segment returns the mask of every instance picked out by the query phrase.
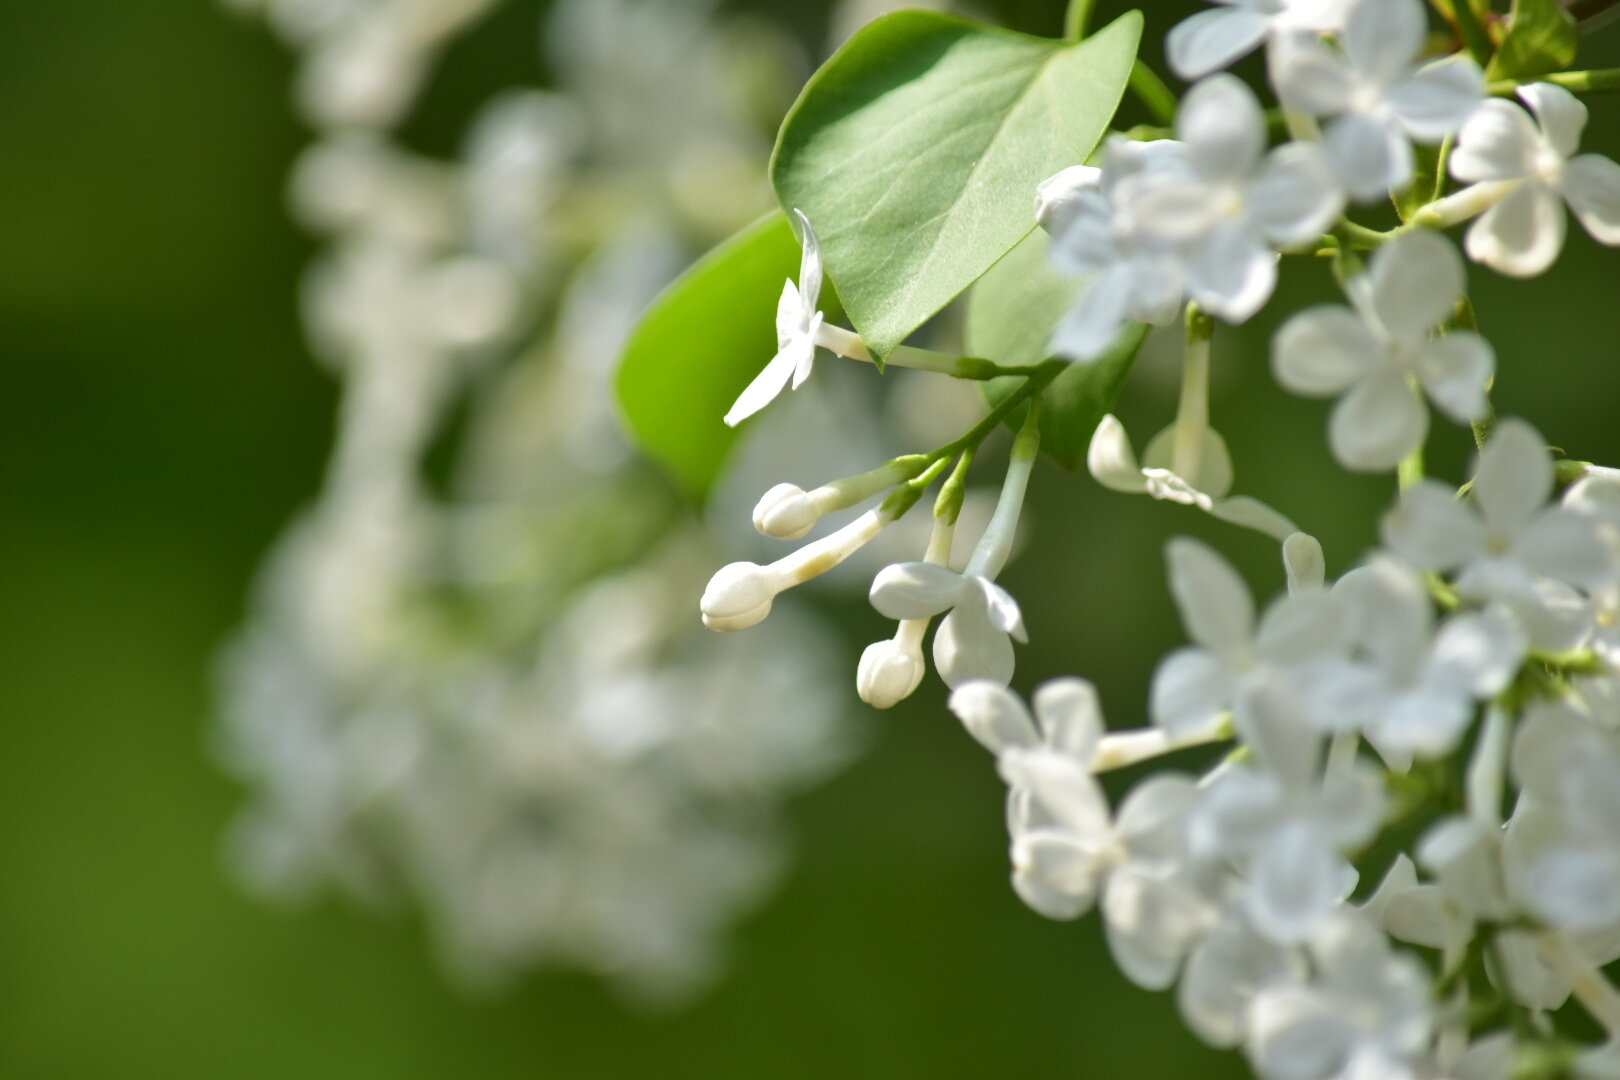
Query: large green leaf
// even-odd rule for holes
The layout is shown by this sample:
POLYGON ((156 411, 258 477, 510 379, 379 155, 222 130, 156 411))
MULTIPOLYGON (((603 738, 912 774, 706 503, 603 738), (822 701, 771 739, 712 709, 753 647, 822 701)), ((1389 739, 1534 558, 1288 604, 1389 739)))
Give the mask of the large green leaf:
POLYGON ((671 472, 686 495, 700 501, 708 492, 738 434, 721 420, 737 396, 777 351, 773 313, 785 279, 797 276, 801 249, 784 214, 776 212, 750 226, 708 254, 668 288, 649 307, 621 356, 616 393, 626 422, 643 448, 671 472))
POLYGON ((1033 195, 1040 180, 1086 159, 1108 127, 1129 78, 1141 30, 1141 14, 1132 12, 1078 44, 1028 36, 937 13, 905 11, 876 20, 858 34, 813 77, 784 123, 772 163, 772 180, 784 206, 803 210, 819 233, 827 271, 854 325, 879 360, 989 269, 1033 228, 1033 195))
POLYGON ((1488 77, 1495 79, 1524 79, 1566 69, 1574 63, 1579 43, 1579 30, 1575 18, 1555 0, 1514 0, 1506 33, 1496 54, 1487 70, 1488 77))
MULTIPOLYGON (((1030 366, 1045 360, 1053 330, 1075 300, 1080 286, 1056 272, 1050 261, 1046 233, 1037 229, 986 273, 969 294, 966 315, 966 347, 971 354, 991 358, 1004 365, 1030 366)), ((1090 439, 1102 417, 1112 409, 1148 330, 1145 326, 1131 326, 1111 350, 1090 364, 1072 364, 1044 393, 1041 417, 1042 452, 1069 469, 1083 464, 1090 439)), ((993 381, 986 386, 987 395, 995 402, 1018 387, 1021 380, 1011 378, 993 381)))

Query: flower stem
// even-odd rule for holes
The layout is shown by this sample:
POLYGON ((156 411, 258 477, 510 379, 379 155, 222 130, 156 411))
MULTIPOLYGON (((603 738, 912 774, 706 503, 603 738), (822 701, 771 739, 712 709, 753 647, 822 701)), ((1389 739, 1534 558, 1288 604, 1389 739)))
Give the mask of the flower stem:
POLYGON ((995 511, 964 571, 966 577, 980 576, 993 581, 1004 566, 1009 556, 1040 440, 1039 427, 1039 398, 1036 398, 1015 440, 1002 490, 995 511))
POLYGON ((1173 439, 1171 470, 1194 486, 1200 469, 1203 447, 1208 431, 1208 394, 1213 320, 1194 305, 1189 305, 1186 318, 1186 344, 1179 402, 1173 439))
MULTIPOLYGON (((1162 78, 1140 59, 1134 63, 1129 79, 1129 87, 1160 125, 1171 126, 1174 122, 1177 110, 1177 99, 1162 78)), ((1077 0, 1076 7, 1089 6, 1077 0)))
MULTIPOLYGON (((899 346, 886 358, 885 365, 944 374, 955 378, 982 381, 1005 376, 1031 374, 1036 369, 1027 367, 1005 367, 983 358, 967 357, 909 346, 899 346)), ((867 363, 876 362, 860 335, 844 328, 823 323, 816 336, 816 344, 844 358, 867 363)))
POLYGON ((1609 68, 1544 74, 1528 80, 1498 80, 1487 84, 1487 93, 1496 96, 1511 96, 1520 86, 1530 82, 1548 82, 1576 93, 1620 92, 1620 68, 1609 68))

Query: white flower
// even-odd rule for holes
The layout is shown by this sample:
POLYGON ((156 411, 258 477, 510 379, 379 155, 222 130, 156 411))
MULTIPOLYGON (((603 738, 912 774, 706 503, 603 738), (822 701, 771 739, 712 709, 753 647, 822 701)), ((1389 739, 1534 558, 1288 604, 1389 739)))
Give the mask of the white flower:
POLYGON ((1227 66, 1256 48, 1267 39, 1298 32, 1325 32, 1338 29, 1342 24, 1345 0, 1215 0, 1217 8, 1191 16, 1171 30, 1165 42, 1170 65, 1179 77, 1190 81, 1227 66))
POLYGON ((1239 1046, 1248 1027, 1248 1010, 1256 994, 1271 985, 1303 983, 1308 971, 1299 949, 1280 946, 1254 933, 1244 920, 1228 917, 1190 954, 1177 994, 1181 1014, 1192 1031, 1211 1045, 1226 1048, 1239 1046))
POLYGON ((1490 699, 1505 688, 1517 672, 1529 645, 1514 617, 1497 608, 1453 616, 1435 633, 1433 609, 1423 582, 1414 573, 1391 560, 1381 560, 1348 573, 1333 586, 1362 657, 1325 666, 1308 686, 1319 715, 1333 730, 1361 730, 1388 763, 1404 769, 1414 756, 1433 758, 1453 751, 1473 718, 1475 701, 1490 699))
POLYGON ((1620 165, 1598 153, 1575 156, 1588 115, 1586 107, 1569 91, 1546 82, 1520 87, 1517 93, 1536 116, 1534 125, 1523 109, 1504 100, 1486 101, 1462 127, 1449 167, 1458 180, 1500 183, 1509 193, 1471 225, 1466 238, 1468 256, 1503 273, 1523 278, 1540 274, 1556 260, 1563 244, 1566 226, 1561 201, 1566 202, 1586 230, 1599 242, 1612 246, 1620 244, 1620 165))
POLYGON ((988 577, 978 573, 958 573, 943 566, 925 562, 908 562, 885 567, 875 578, 869 595, 874 608, 887 617, 902 620, 924 619, 949 611, 936 630, 932 652, 936 667, 948 686, 956 687, 971 679, 988 679, 1006 686, 1015 670, 1012 640, 1028 641, 1021 614, 1014 598, 988 577))
POLYGON ((1414 376, 1435 405, 1460 424, 1478 419, 1488 411, 1487 389, 1495 364, 1494 350, 1477 334, 1462 331, 1431 340, 1431 331, 1448 316, 1465 289, 1463 263, 1444 236, 1425 230, 1404 235, 1372 255, 1367 275, 1352 282, 1351 295, 1357 307, 1323 306, 1294 315, 1276 334, 1271 358, 1277 381, 1293 392, 1308 396, 1343 395, 1330 420, 1329 441, 1336 458, 1347 468, 1369 471, 1392 469, 1422 444, 1428 428, 1428 413, 1408 384, 1414 376))
POLYGON ((1063 274, 1090 279, 1078 302, 1053 333, 1052 353, 1082 362, 1094 359, 1111 347, 1128 321, 1162 324, 1173 319, 1182 306, 1184 274, 1181 253, 1131 227, 1135 217, 1127 202, 1137 177, 1154 172, 1189 169, 1184 145, 1166 140, 1141 142, 1116 137, 1105 146, 1101 170, 1082 166, 1067 169, 1044 182, 1037 191, 1036 218, 1052 236, 1051 258, 1063 274))
POLYGON ((1229 858, 1247 880, 1241 901, 1250 925, 1261 936, 1279 945, 1299 944, 1311 938, 1350 893, 1357 875, 1344 856, 1374 838, 1383 812, 1382 776, 1370 767, 1354 762, 1318 777, 1321 741, 1282 695, 1264 691, 1250 700, 1244 734, 1259 764, 1237 766, 1221 772, 1202 793, 1190 825, 1192 849, 1196 855, 1229 858))
POLYGON ((1556 652, 1572 647, 1585 631, 1590 617, 1585 605, 1567 586, 1596 590, 1614 578, 1614 558, 1589 518, 1562 506, 1546 506, 1554 481, 1552 460, 1540 435, 1521 419, 1502 420, 1479 459, 1472 490, 1472 505, 1461 501, 1443 484, 1427 480, 1404 491, 1397 507, 1383 518, 1382 531, 1386 545, 1418 568, 1443 572, 1460 571, 1456 585, 1465 598, 1502 601, 1522 621, 1534 646, 1556 652))
POLYGON ((1414 956, 1392 952, 1385 938, 1362 918, 1347 913, 1328 924, 1309 948, 1315 975, 1309 983, 1285 983, 1262 990, 1252 1003, 1247 1048, 1251 1062, 1265 1080, 1392 1080, 1415 1076, 1414 1063, 1427 1045, 1432 1024, 1429 973, 1414 956))
POLYGON ((1321 590, 1306 590, 1277 599, 1257 625, 1253 601, 1246 585, 1229 564, 1204 543, 1179 537, 1168 544, 1169 584, 1189 637, 1197 644, 1171 652, 1160 664, 1153 678, 1150 706, 1153 720, 1175 737, 1187 737, 1219 727, 1227 711, 1242 713, 1246 699, 1269 685, 1292 691, 1292 678, 1344 647, 1343 617, 1336 600, 1321 590))
POLYGON ((1175 427, 1165 429, 1148 444, 1145 465, 1139 464, 1127 433, 1116 416, 1104 415, 1088 445, 1087 464, 1091 475, 1103 486, 1123 493, 1145 493, 1156 499, 1194 506, 1226 522, 1259 531, 1283 540, 1299 531, 1289 519, 1257 500, 1246 496, 1226 497, 1234 477, 1230 456, 1223 439, 1212 429, 1204 430, 1197 474, 1187 479, 1171 470, 1175 427))
POLYGON ((1461 55, 1419 68, 1427 29, 1424 11, 1418 0, 1358 0, 1348 9, 1341 38, 1342 52, 1328 47, 1320 39, 1303 35, 1279 39, 1273 55, 1272 79, 1282 99, 1313 115, 1334 117, 1324 131, 1323 145, 1326 158, 1352 198, 1367 203, 1410 185, 1414 168, 1412 141, 1433 145, 1456 133, 1483 98, 1483 74, 1473 60, 1461 55))
POLYGON ((1296 246, 1316 238, 1339 216, 1344 196, 1315 145, 1291 144, 1266 154, 1267 135, 1264 115, 1254 95, 1235 76, 1216 75, 1196 85, 1184 99, 1177 120, 1177 136, 1185 143, 1189 169, 1153 171, 1136 178, 1125 200, 1134 216, 1128 225, 1149 241, 1177 248, 1185 253, 1188 295, 1209 312, 1234 323, 1246 320, 1270 299, 1276 280, 1276 249, 1296 246))
POLYGON ((823 269, 817 237, 807 217, 796 209, 803 248, 798 286, 791 279, 786 281, 778 305, 776 320, 779 351, 740 395, 723 419, 727 425, 734 426, 765 407, 791 382, 795 390, 811 375, 823 316, 819 309, 819 299, 823 278, 823 269))

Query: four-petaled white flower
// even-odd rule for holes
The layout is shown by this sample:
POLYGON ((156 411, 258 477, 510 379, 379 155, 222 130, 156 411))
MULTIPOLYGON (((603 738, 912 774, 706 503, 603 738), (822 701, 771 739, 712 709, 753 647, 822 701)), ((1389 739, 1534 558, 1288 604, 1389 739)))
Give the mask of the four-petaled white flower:
POLYGON ((1554 483, 1553 462, 1540 435, 1521 419, 1502 420, 1479 459, 1472 488, 1473 505, 1458 500, 1450 487, 1428 479, 1404 491, 1396 508, 1385 516, 1382 527, 1385 545, 1420 569, 1444 572, 1459 571, 1457 590, 1467 598, 1504 603, 1523 624, 1534 647, 1557 652, 1573 647, 1589 627, 1588 607, 1571 588, 1598 590, 1615 577, 1614 557, 1589 517, 1559 505, 1547 505, 1554 483))
POLYGON ((1148 242, 1178 249, 1186 258, 1187 295, 1208 312, 1235 323, 1248 319, 1269 300, 1276 282, 1276 252, 1316 239, 1340 215, 1344 196, 1316 145, 1293 143, 1267 153, 1266 121, 1257 99, 1241 81, 1224 73, 1202 81, 1187 94, 1176 119, 1177 136, 1185 143, 1189 169, 1152 170, 1135 179, 1123 204, 1128 216, 1123 225, 1148 242))
POLYGON ((796 390, 812 373, 818 340, 824 317, 818 307, 823 278, 823 269, 818 239, 808 219, 801 211, 794 210, 801 234, 802 252, 799 282, 786 281, 778 304, 776 320, 778 352, 739 396, 724 418, 726 425, 734 426, 765 407, 791 383, 796 390))
POLYGON ((869 597, 874 608, 886 617, 901 620, 925 619, 948 611, 936 630, 933 645, 933 659, 942 679, 952 688, 972 679, 987 679, 1006 686, 1014 671, 1013 639, 1023 643, 1028 640, 1017 601, 1004 589, 982 574, 960 573, 929 562, 909 562, 887 566, 874 578, 869 597))
POLYGON ((1327 160, 1352 198, 1365 203, 1409 187, 1414 173, 1413 141, 1434 145, 1457 132, 1483 98, 1483 73, 1473 60, 1462 55, 1419 67, 1426 31, 1424 11, 1418 0, 1359 0, 1348 9, 1341 38, 1342 51, 1330 48, 1314 35, 1280 38, 1273 54, 1272 79, 1280 96, 1289 104, 1315 115, 1334 117, 1324 129, 1323 145, 1327 160))
POLYGON ((1588 115, 1585 105, 1566 89, 1545 82, 1520 87, 1517 94, 1535 114, 1535 124, 1522 108, 1503 100, 1486 101, 1461 128, 1449 168, 1456 179, 1500 185, 1507 195, 1476 220, 1467 233, 1466 246, 1470 258, 1516 278, 1539 275, 1555 261, 1563 245, 1566 227, 1563 201, 1595 240, 1610 246, 1620 245, 1620 165, 1600 154, 1576 154, 1588 115))
POLYGON ((1351 282, 1350 294, 1357 307, 1321 306, 1293 316, 1275 335, 1272 357, 1274 373, 1284 388, 1309 397, 1343 394, 1329 421, 1329 442, 1337 460, 1347 468, 1368 471, 1391 470, 1422 444, 1428 428, 1428 413, 1408 382, 1414 378, 1437 407, 1460 424, 1479 419, 1488 411, 1487 389, 1495 366, 1494 351, 1479 334, 1463 331, 1431 339, 1431 331, 1451 313, 1465 286, 1463 264, 1452 245, 1439 234, 1424 229, 1401 237, 1373 254, 1367 274, 1351 282))
POLYGON ((1215 9, 1193 15, 1171 30, 1166 41, 1167 57, 1172 68, 1182 79, 1193 80, 1227 66, 1255 49, 1264 41, 1302 32, 1317 33, 1337 30, 1343 23, 1346 0, 1212 0, 1218 5, 1215 9))

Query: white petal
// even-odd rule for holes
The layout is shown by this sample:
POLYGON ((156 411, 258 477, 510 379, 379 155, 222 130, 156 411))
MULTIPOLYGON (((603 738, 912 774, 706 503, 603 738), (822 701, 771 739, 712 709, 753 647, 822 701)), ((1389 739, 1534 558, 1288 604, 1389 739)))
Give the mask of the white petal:
POLYGON ((1228 8, 1200 12, 1183 21, 1170 31, 1166 40, 1166 55, 1172 69, 1181 79, 1190 81, 1227 66, 1256 48, 1267 37, 1269 17, 1254 11, 1228 8))
POLYGON ((1559 848, 1546 853, 1534 863, 1532 900, 1536 914, 1554 927, 1572 930, 1598 930, 1620 924, 1620 850, 1584 845, 1559 848))
POLYGON ((1084 763, 1088 764, 1105 729, 1095 687, 1089 682, 1080 678, 1068 677, 1049 681, 1037 689, 1033 699, 1034 709, 1039 720, 1042 737, 1047 745, 1084 763))
POLYGON ((1457 500, 1453 492, 1438 481, 1426 480, 1404 491, 1397 506, 1382 518, 1381 532, 1385 545, 1420 569, 1445 571, 1456 568, 1482 552, 1484 543, 1483 525, 1469 507, 1457 500))
POLYGON ((1392 336, 1399 339, 1420 338, 1448 317, 1465 287, 1463 263, 1454 246, 1439 232, 1420 230, 1402 236, 1378 251, 1371 260, 1368 277, 1373 307, 1379 319, 1392 336))
POLYGON ((1256 854, 1250 866, 1250 888, 1245 900, 1252 927, 1263 937, 1279 945, 1302 944, 1310 938, 1339 905, 1342 860, 1324 847, 1323 838, 1316 829, 1304 821, 1291 821, 1281 826, 1256 854))
POLYGON ((809 320, 814 313, 812 309, 807 309, 795 284, 791 279, 786 281, 779 298, 776 316, 776 327, 779 351, 786 350, 792 342, 806 336, 804 332, 809 320))
POLYGON ((1562 189, 1571 209, 1590 235, 1601 243, 1611 246, 1620 245, 1620 164, 1596 153, 1577 156, 1566 164, 1562 189))
POLYGON ((972 736, 995 755, 1014 747, 1034 748, 1041 742, 1034 722, 1018 697, 1001 685, 986 681, 969 681, 953 691, 949 699, 949 707, 972 736))
POLYGON ((1561 507, 1553 507, 1539 513, 1526 528, 1515 544, 1514 553, 1533 569, 1555 579, 1588 590, 1596 590, 1614 582, 1616 569, 1613 551, 1604 541, 1590 518, 1561 507))
POLYGON ((1234 718, 1236 728, 1270 778, 1296 788, 1310 785, 1317 772, 1324 741, 1305 709, 1307 699, 1280 680, 1274 678, 1248 687, 1237 702, 1234 718))
POLYGON ((1272 368, 1278 383, 1296 394, 1317 397, 1338 394, 1353 384, 1384 359, 1384 349, 1355 312, 1342 306, 1324 306, 1310 309, 1293 316, 1276 333, 1272 345, 1272 368))
POLYGON ((815 356, 815 340, 825 318, 819 310, 810 317, 802 343, 794 343, 799 346, 791 386, 796 391, 812 373, 815 356))
POLYGON ((1256 651, 1265 661, 1284 666, 1299 665, 1340 647, 1346 640, 1345 612, 1338 599, 1324 591, 1312 591, 1298 594, 1285 594, 1269 606, 1260 622, 1256 642, 1256 651))
POLYGON ((823 281, 823 268, 819 240, 808 218, 801 210, 795 209, 794 214, 798 222, 798 231, 802 247, 800 275, 798 285, 804 309, 808 312, 815 311, 819 306, 819 299, 823 281))
POLYGON ((1565 159, 1573 156, 1579 148, 1581 136, 1588 119, 1588 109, 1572 92, 1553 84, 1542 82, 1519 87, 1517 94, 1536 115, 1543 133, 1554 150, 1565 159))
POLYGON ((1509 418, 1500 422, 1479 458, 1474 480, 1473 495, 1488 526, 1510 536, 1518 534, 1548 501, 1555 483, 1551 456, 1541 435, 1524 420, 1509 418))
POLYGON ((932 651, 936 667, 942 679, 952 688, 974 679, 985 679, 1004 685, 1010 683, 1016 665, 1011 637, 991 625, 985 606, 979 603, 965 603, 955 608, 941 622, 935 634, 932 651))
POLYGON ((1307 144, 1288 144, 1269 155, 1245 198, 1251 215, 1268 237, 1280 247, 1288 248, 1313 240, 1322 234, 1339 215, 1343 207, 1343 198, 1328 163, 1314 146, 1307 144))
POLYGON ((1198 796, 1196 782, 1188 775, 1162 772, 1149 777, 1134 788, 1122 803, 1117 814, 1116 829, 1121 839, 1133 854, 1162 858, 1172 858, 1180 854, 1185 844, 1187 821, 1198 796))
POLYGON ((1101 903, 1110 949, 1121 972, 1135 984, 1147 989, 1165 989, 1173 982, 1186 952, 1210 922, 1208 904, 1182 880, 1136 864, 1128 864, 1109 877, 1101 903))
POLYGON ((1214 501, 1207 509, 1210 514, 1220 520, 1245 528, 1255 530, 1280 541, 1298 532, 1297 526, 1287 517, 1256 499, 1246 496, 1238 496, 1214 501))
POLYGON ((1416 373, 1431 401, 1447 415, 1459 423, 1466 423, 1482 418, 1489 410, 1487 390, 1494 373, 1495 353, 1487 341, 1473 332, 1458 332, 1440 338, 1428 344, 1415 360, 1416 373))
POLYGON ((1271 51, 1272 80, 1280 97, 1294 107, 1315 115, 1329 115, 1341 112, 1349 107, 1354 89, 1354 77, 1343 54, 1329 48, 1317 38, 1300 35, 1278 39, 1271 51))
POLYGON ((1316 813, 1317 826, 1335 849, 1340 851, 1351 850, 1369 842, 1377 833, 1385 814, 1384 777, 1381 771, 1357 761, 1347 769, 1330 769, 1324 778, 1316 813))
POLYGON ((1308 534, 1301 532, 1294 532, 1285 538, 1282 545, 1282 554, 1288 590, 1293 593, 1315 589, 1323 585, 1325 580, 1325 557, 1320 542, 1308 534))
POLYGON ((1113 345, 1124 328, 1130 300, 1131 277, 1124 267, 1109 267, 1096 276, 1054 331, 1050 346, 1052 354, 1083 363, 1097 359, 1113 345))
POLYGON ((927 618, 953 607, 963 595, 966 585, 962 576, 942 566, 920 561, 888 565, 875 576, 869 597, 874 608, 886 617, 900 620, 927 618))
POLYGON ((1393 118, 1381 119, 1358 113, 1350 113, 1337 118, 1326 127, 1323 143, 1324 152, 1334 174, 1354 201, 1368 203, 1387 198, 1390 192, 1403 190, 1410 185, 1414 169, 1414 161, 1410 141, 1393 118))
POLYGON ((1170 588, 1190 639, 1218 653, 1247 649, 1254 633, 1254 607, 1248 587, 1230 564, 1206 544, 1185 537, 1170 540, 1166 550, 1170 588))
POLYGON ((1484 101, 1460 128, 1456 147, 1450 159, 1450 171, 1455 178, 1465 181, 1489 181, 1518 179, 1532 175, 1541 138, 1529 115, 1515 104, 1498 99, 1484 101))
POLYGON ((1453 681, 1481 700, 1495 696, 1507 687, 1517 673, 1529 646, 1524 630, 1517 621, 1499 607, 1493 606, 1481 612, 1469 612, 1453 616, 1442 626, 1434 641, 1430 664, 1446 681, 1453 681))
POLYGON ((1041 182, 1037 187, 1035 199, 1035 217, 1038 224, 1054 236, 1064 234, 1082 200, 1098 190, 1101 169, 1080 165, 1067 168, 1041 182))
POLYGON ((1263 112, 1253 93, 1235 76, 1220 74, 1201 81, 1183 98, 1177 119, 1177 135, 1184 142, 1199 174, 1216 181, 1246 179, 1254 170, 1266 145, 1266 130, 1263 112))
POLYGON ((1190 956, 1178 992, 1178 1006, 1189 1027, 1206 1042, 1217 1047, 1237 1047, 1247 1030, 1247 1012, 1250 1002, 1263 987, 1283 977, 1300 975, 1300 963, 1289 952, 1254 935, 1240 922, 1228 920, 1220 925, 1190 956))
POLYGON ((1081 842, 1100 844, 1107 842, 1111 827, 1109 808, 1100 788, 1085 766, 1070 757, 1045 748, 1026 749, 1012 748, 998 757, 999 772, 1009 785, 1028 790, 1057 823, 1074 833, 1081 842))
POLYGON ((1020 643, 1028 642, 1020 609, 1015 599, 1005 589, 985 578, 977 577, 971 580, 981 592, 989 623, 995 630, 1008 635, 1020 643))
POLYGON ((1393 469, 1409 454, 1422 445, 1428 426, 1427 410, 1411 391, 1403 371, 1391 364, 1373 372, 1341 399, 1330 417, 1329 442, 1336 458, 1345 468, 1362 471, 1383 471, 1393 469))
POLYGON ((1346 573, 1335 585, 1333 591, 1347 615, 1351 634, 1383 668, 1396 674, 1409 671, 1418 663, 1429 642, 1433 621, 1432 608, 1422 581, 1416 574, 1394 560, 1380 559, 1346 573))
MULTIPOLYGON (((1230 453, 1224 440, 1213 428, 1205 428, 1199 455, 1199 465, 1194 475, 1181 477, 1195 490, 1209 496, 1218 498, 1230 490, 1233 479, 1233 468, 1230 453)), ((1158 433, 1145 449, 1143 464, 1148 469, 1173 470, 1176 426, 1172 425, 1158 433)))
POLYGON ((1240 767, 1221 774, 1204 788, 1189 822, 1188 839, 1190 849, 1199 857, 1247 854, 1266 842, 1277 827, 1286 795, 1275 778, 1255 768, 1240 767))
POLYGON ((796 339, 788 343, 761 371, 739 396, 724 417, 724 422, 729 426, 734 426, 764 408, 786 387, 799 364, 806 345, 813 351, 813 343, 796 339))
POLYGON ((1377 84, 1388 85, 1403 75, 1423 47, 1426 25, 1424 12, 1417 0, 1359 0, 1349 8, 1341 41, 1358 74, 1377 84))
POLYGON ((1100 866, 1097 849, 1079 842, 1067 832, 1054 829, 1041 829, 1020 834, 1012 841, 1011 856, 1014 869, 1013 882, 1016 893, 1036 912, 1050 919, 1065 920, 1077 918, 1090 908, 1095 897, 1100 866))
POLYGON ((1409 80, 1392 88, 1385 99, 1401 124, 1414 140, 1433 144, 1457 133, 1484 99, 1484 80, 1480 67, 1468 56, 1458 55, 1427 65, 1409 80))
POLYGON ((1088 470, 1099 483, 1112 490, 1130 493, 1140 493, 1146 490, 1147 484, 1123 426, 1112 414, 1102 417, 1088 447, 1087 462, 1088 470))
POLYGON ((1189 291, 1192 297, 1209 312, 1233 323, 1244 322, 1263 307, 1272 295, 1277 276, 1276 255, 1264 246, 1253 230, 1244 224, 1234 224, 1214 230, 1189 262, 1189 291))
POLYGON ((1518 277, 1532 277, 1544 272, 1557 258, 1563 245, 1566 225, 1563 204, 1557 192, 1538 180, 1523 183, 1474 222, 1466 235, 1465 246, 1471 258, 1506 275, 1518 277))
POLYGON ((1223 713, 1231 708, 1236 689, 1234 680, 1228 669, 1206 650, 1195 648, 1183 648, 1170 653, 1160 663, 1153 679, 1150 697, 1150 714, 1154 722, 1175 737, 1191 737, 1209 732, 1220 720, 1223 713))

